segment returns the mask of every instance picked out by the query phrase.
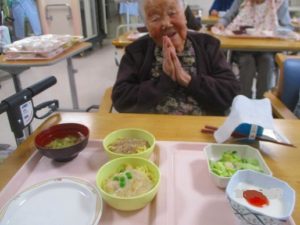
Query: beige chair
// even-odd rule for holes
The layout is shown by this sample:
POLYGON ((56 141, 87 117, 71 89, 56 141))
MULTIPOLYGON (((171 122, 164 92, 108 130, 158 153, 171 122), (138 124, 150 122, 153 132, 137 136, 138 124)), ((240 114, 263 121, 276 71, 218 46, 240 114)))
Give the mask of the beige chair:
MULTIPOLYGON (((289 119, 299 119, 292 113, 293 108, 291 104, 287 104, 286 97, 284 97, 284 95, 288 94, 284 92, 290 92, 292 88, 283 88, 287 85, 283 83, 286 82, 289 77, 287 77, 287 73, 285 78, 285 73, 289 72, 290 68, 290 63, 287 63, 287 59, 289 61, 293 61, 293 65, 294 67, 296 61, 297 67, 298 69, 299 66, 299 71, 300 71, 300 57, 299 55, 295 55, 291 56, 292 55, 277 54, 276 57, 276 62, 278 65, 280 71, 279 74, 278 83, 275 89, 273 90, 265 93, 265 97, 270 99, 274 116, 278 118, 289 119), (298 59, 299 61, 299 65, 298 67, 298 59)), ((293 94, 294 98, 296 97, 298 100, 299 93, 299 89, 298 87, 297 92, 293 94)), ((300 79, 300 75, 298 72, 296 75, 299 75, 299 79, 300 79)), ((294 84, 298 85, 298 81, 294 84)), ((294 72, 293 75, 295 75, 296 74, 294 72)), ((294 102, 297 100, 293 100, 294 102)), ((292 69, 295 70, 295 68, 292 69)), ((299 84, 300 86, 300 81, 299 84)))
POLYGON ((101 114, 104 114, 111 113, 113 109, 113 106, 111 97, 112 91, 112 87, 110 87, 105 90, 104 95, 102 99, 101 104, 100 104, 98 112, 101 114))

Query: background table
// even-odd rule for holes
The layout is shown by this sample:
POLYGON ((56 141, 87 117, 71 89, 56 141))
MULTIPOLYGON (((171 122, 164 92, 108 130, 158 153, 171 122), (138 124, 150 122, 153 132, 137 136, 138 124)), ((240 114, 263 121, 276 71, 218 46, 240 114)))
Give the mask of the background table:
POLYGON ((73 68, 72 57, 92 47, 92 44, 87 42, 82 42, 76 44, 55 57, 50 59, 34 60, 5 60, 4 55, 0 55, 0 69, 5 71, 9 73, 12 77, 14 84, 16 92, 20 91, 22 88, 19 77, 20 74, 24 71, 31 68, 31 67, 48 66, 55 64, 63 60, 67 59, 67 68, 69 81, 70 85, 71 95, 73 105, 73 109, 79 109, 78 99, 75 81, 75 76, 74 76, 77 71, 73 68))
MULTIPOLYGON (((220 40, 222 49, 226 50, 227 62, 231 62, 232 51, 236 51, 261 52, 275 52, 273 53, 282 52, 288 52, 286 51, 299 52, 300 50, 300 41, 291 40, 287 39, 259 38, 234 37, 228 37, 214 34, 209 31, 205 32, 215 37, 220 40)), ((125 33, 112 41, 112 44, 117 48, 124 48, 132 42, 132 40, 128 40, 127 36, 131 33, 125 33)), ((117 54, 115 52, 115 60, 117 54)))
POLYGON ((300 41, 292 40, 288 39, 266 38, 254 38, 232 37, 228 37, 217 35, 215 35, 211 33, 209 33, 220 40, 222 49, 230 50, 247 51, 263 51, 272 52, 293 51, 300 51, 300 41))
POLYGON ((217 16, 213 16, 209 15, 207 16, 202 16, 201 19, 202 24, 207 25, 213 25, 217 23, 219 19, 219 17, 217 16))
MULTIPOLYGON (((142 114, 116 114, 80 113, 69 112, 53 115, 47 120, 26 140, 19 146, 17 150, 0 165, 0 172, 1 176, 0 183, 0 190, 5 186, 10 179, 26 161, 32 154, 35 150, 34 143, 34 138, 37 133, 53 124, 71 122, 75 122, 85 124, 90 130, 90 139, 102 139, 111 131, 121 128, 135 127, 145 129, 153 133, 157 140, 178 141, 215 142, 213 136, 199 132, 205 125, 220 126, 224 121, 226 117, 194 116, 158 115, 142 114)), ((261 153, 275 176, 289 183, 297 191, 295 209, 293 215, 296 224, 300 224, 300 172, 299 168, 300 150, 300 141, 299 136, 300 124, 300 120, 275 120, 275 125, 279 131, 283 133, 297 148, 293 148, 271 143, 260 143, 261 153)))
MULTIPOLYGON (((287 39, 263 38, 255 38, 233 37, 227 37, 213 34, 210 32, 207 33, 219 39, 221 43, 221 48, 227 50, 250 51, 264 51, 271 52, 294 51, 300 51, 300 41, 291 40, 287 39)), ((113 40, 112 43, 115 47, 119 48, 123 48, 133 42, 129 40, 128 41, 127 37, 130 33, 126 33, 113 40)))
POLYGON ((264 38, 255 38, 233 37, 229 37, 218 35, 213 34, 210 32, 208 33, 212 35, 220 40, 222 49, 227 50, 227 59, 230 63, 231 59, 232 51, 261 52, 275 52, 273 53, 281 52, 285 52, 289 51, 296 52, 300 51, 300 41, 292 40, 288 39, 264 38))

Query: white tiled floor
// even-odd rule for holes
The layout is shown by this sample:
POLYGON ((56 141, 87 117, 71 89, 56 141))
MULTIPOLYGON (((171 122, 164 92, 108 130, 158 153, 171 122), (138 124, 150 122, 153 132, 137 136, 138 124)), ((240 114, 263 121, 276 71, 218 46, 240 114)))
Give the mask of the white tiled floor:
MULTIPOLYGON (((80 109, 85 109, 92 105, 98 105, 106 88, 113 85, 117 71, 117 67, 114 61, 114 48, 111 44, 111 40, 105 39, 102 46, 95 46, 92 51, 87 51, 84 55, 73 58, 73 65, 78 71, 75 76, 76 84, 78 93, 79 105, 80 109)), ((58 99, 61 108, 71 108, 72 105, 67 74, 67 67, 66 60, 53 65, 45 67, 38 67, 32 68, 22 73, 20 76, 22 87, 25 88, 51 75, 55 76, 57 79, 57 84, 51 87, 33 98, 34 106, 42 102, 54 99, 58 99)), ((0 144, 9 144, 13 146, 16 146, 15 140, 8 121, 6 112, 0 115, 0 144)), ((15 93, 13 83, 9 76, 5 76, 4 72, 0 70, 0 101, 15 93)), ((34 118, 32 125, 34 129, 42 122, 34 118)))

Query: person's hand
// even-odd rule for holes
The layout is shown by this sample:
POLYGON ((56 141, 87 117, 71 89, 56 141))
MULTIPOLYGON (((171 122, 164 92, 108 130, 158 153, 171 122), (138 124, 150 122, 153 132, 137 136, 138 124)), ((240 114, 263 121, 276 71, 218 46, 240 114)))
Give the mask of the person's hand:
POLYGON ((177 83, 178 83, 183 86, 186 87, 188 86, 191 80, 191 76, 183 69, 181 64, 177 56, 176 52, 171 52, 172 62, 174 63, 175 71, 175 75, 177 83))
POLYGON ((183 86, 187 87, 191 79, 190 75, 183 69, 181 64, 177 56, 176 51, 171 41, 168 37, 164 37, 163 42, 163 53, 164 57, 163 62, 163 70, 166 74, 170 76, 172 80, 178 83, 183 86))
POLYGON ((172 43, 168 37, 166 36, 164 36, 163 39, 163 49, 162 47, 163 53, 163 59, 162 68, 165 74, 166 74, 174 81, 176 81, 175 71, 175 67, 173 61, 172 62, 171 52, 175 52, 176 55, 176 51, 172 43))
POLYGON ((224 30, 225 28, 225 27, 222 23, 218 23, 213 26, 217 28, 220 30, 224 30))
POLYGON ((211 16, 216 16, 217 18, 218 14, 218 11, 216 10, 212 10, 210 13, 211 16))

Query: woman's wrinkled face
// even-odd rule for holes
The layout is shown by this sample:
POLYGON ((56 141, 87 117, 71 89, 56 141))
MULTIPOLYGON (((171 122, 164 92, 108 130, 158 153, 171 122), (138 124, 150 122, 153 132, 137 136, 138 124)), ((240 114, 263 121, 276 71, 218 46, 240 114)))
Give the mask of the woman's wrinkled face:
POLYGON ((146 23, 148 30, 150 35, 156 43, 157 45, 162 46, 163 41, 163 36, 168 36, 172 42, 176 50, 179 52, 183 50, 187 32, 186 20, 183 7, 179 5, 178 0, 144 0, 146 1, 144 6, 146 23))

